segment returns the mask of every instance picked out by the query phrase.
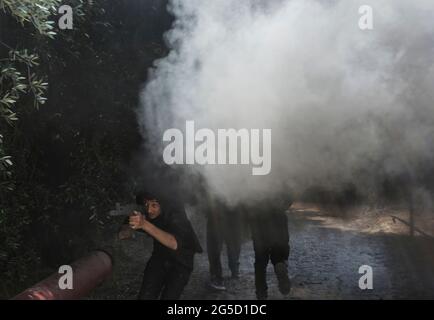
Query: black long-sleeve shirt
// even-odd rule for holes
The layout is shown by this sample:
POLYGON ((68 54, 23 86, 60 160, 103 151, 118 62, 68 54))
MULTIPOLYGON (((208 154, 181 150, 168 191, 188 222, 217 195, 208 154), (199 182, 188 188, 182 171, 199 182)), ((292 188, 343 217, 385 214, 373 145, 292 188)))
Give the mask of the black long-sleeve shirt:
POLYGON ((160 203, 161 207, 161 214, 156 218, 148 221, 162 230, 174 236, 177 242, 177 249, 175 250, 169 248, 160 243, 158 240, 154 239, 152 256, 156 258, 165 259, 179 263, 190 269, 193 269, 193 264, 194 254, 203 252, 202 248, 195 232, 187 216, 183 206, 179 205, 171 207, 160 203))

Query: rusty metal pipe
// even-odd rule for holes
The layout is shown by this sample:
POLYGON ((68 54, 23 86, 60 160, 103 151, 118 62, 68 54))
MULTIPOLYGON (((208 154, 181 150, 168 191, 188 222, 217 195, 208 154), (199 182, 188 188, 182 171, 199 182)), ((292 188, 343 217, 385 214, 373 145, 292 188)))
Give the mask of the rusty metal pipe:
POLYGON ((110 255, 103 251, 95 251, 71 264, 73 272, 73 289, 63 289, 59 288, 59 280, 63 275, 56 272, 47 278, 38 283, 32 287, 27 289, 13 298, 13 300, 71 300, 78 299, 87 295, 97 286, 103 282, 112 272, 112 259, 110 255))

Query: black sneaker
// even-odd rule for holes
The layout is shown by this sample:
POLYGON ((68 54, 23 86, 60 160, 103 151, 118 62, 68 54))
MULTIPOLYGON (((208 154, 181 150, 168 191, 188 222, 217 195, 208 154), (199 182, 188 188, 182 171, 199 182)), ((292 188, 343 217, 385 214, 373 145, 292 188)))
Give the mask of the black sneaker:
POLYGON ((280 262, 275 264, 274 269, 277 277, 279 290, 283 295, 288 295, 290 291, 291 287, 291 283, 289 278, 288 275, 288 271, 287 264, 283 262, 280 262))
POLYGON ((223 279, 217 278, 212 278, 209 284, 211 288, 216 289, 214 290, 222 291, 226 290, 223 279))
POLYGON ((266 291, 262 291, 260 292, 256 291, 256 294, 257 300, 267 300, 268 296, 268 295, 266 291))
POLYGON ((232 271, 231 274, 231 279, 234 280, 239 280, 239 272, 237 271, 232 271))

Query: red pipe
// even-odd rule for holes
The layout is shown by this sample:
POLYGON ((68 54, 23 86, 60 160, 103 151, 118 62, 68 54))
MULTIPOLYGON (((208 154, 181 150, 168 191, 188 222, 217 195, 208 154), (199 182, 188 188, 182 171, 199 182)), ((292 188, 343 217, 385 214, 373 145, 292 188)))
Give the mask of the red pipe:
POLYGON ((71 265, 73 272, 73 289, 63 289, 59 288, 59 279, 64 275, 57 272, 14 297, 13 300, 71 300, 78 299, 87 295, 97 286, 103 282, 112 272, 112 258, 106 253, 102 251, 96 251, 72 263, 71 265))

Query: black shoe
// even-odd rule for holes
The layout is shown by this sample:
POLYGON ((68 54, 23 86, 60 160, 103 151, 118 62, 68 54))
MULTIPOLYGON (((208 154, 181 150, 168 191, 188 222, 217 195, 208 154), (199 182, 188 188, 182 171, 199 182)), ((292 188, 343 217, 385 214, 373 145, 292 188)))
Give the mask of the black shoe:
POLYGON ((226 290, 223 279, 219 278, 212 278, 209 284, 211 288, 216 289, 214 290, 222 291, 226 290))
POLYGON ((234 280, 239 280, 239 272, 237 271, 232 271, 231 274, 231 279, 234 280))
POLYGON ((289 278, 288 275, 288 271, 287 264, 283 262, 280 262, 275 264, 274 269, 277 277, 279 290, 283 295, 288 295, 290 292, 291 287, 291 283, 289 278))
POLYGON ((257 290, 256 294, 257 300, 267 300, 268 296, 267 291, 259 292, 257 290))

